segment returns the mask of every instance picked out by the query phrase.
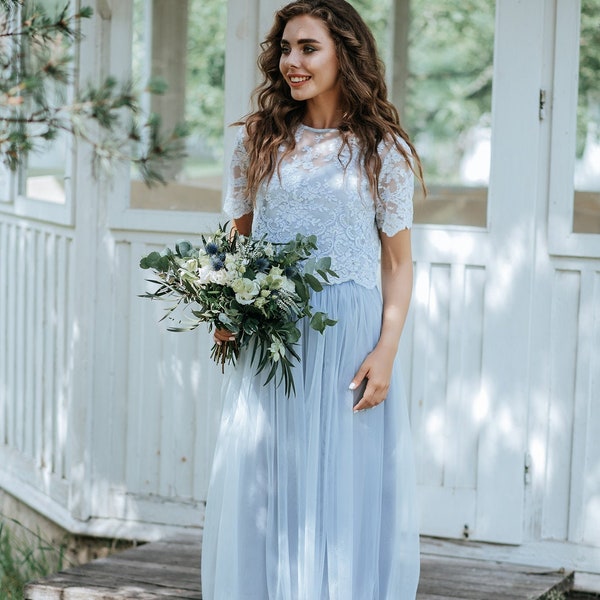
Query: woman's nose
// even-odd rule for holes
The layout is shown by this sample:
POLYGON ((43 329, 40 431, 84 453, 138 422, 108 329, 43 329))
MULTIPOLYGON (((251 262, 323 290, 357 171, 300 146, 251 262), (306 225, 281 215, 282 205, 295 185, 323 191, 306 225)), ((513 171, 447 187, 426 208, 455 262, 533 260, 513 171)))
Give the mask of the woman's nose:
POLYGON ((287 67, 297 67, 299 64, 299 53, 293 50, 291 50, 288 54, 282 55, 282 63, 287 67))

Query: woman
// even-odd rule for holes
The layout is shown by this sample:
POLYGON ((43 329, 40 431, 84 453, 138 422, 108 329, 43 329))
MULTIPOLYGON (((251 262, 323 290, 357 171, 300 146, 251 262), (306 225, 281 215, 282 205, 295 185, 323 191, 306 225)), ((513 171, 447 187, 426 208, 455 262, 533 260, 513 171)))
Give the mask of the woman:
MULTIPOLYGON (((289 398, 272 382, 264 386, 265 376, 257 376, 248 356, 241 356, 225 391, 224 407, 208 498, 203 544, 202 577, 204 600, 409 600, 415 597, 419 571, 419 557, 414 473, 407 409, 396 354, 412 291, 412 266, 410 231, 412 216, 413 168, 422 181, 420 161, 387 98, 382 68, 372 35, 356 11, 345 0, 298 0, 278 11, 258 61, 265 79, 257 91, 258 108, 240 124, 225 207, 239 233, 265 235, 273 242, 286 242, 299 232, 318 236, 318 256, 331 256, 338 279, 312 298, 312 305, 339 322, 321 334, 304 325, 298 349, 302 361, 294 369, 296 394, 289 398), (381 292, 378 285, 379 260, 381 264, 381 292)), ((234 338, 223 329, 214 335, 222 343, 234 338)))

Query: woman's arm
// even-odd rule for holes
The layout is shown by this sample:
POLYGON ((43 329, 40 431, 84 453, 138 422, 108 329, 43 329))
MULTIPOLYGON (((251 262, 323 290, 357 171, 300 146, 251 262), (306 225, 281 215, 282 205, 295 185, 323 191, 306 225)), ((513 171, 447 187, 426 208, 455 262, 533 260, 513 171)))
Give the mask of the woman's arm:
POLYGON ((253 220, 253 212, 251 212, 246 214, 239 218, 233 220, 232 230, 236 230, 240 234, 248 237, 251 233, 253 220))
POLYGON ((381 265, 383 309, 381 332, 377 345, 366 357, 351 383, 350 388, 355 390, 365 377, 368 381, 364 394, 354 408, 355 411, 371 408, 385 400, 389 388, 394 360, 406 318, 412 293, 413 277, 413 270, 410 229, 405 229, 390 237, 381 232, 381 265))

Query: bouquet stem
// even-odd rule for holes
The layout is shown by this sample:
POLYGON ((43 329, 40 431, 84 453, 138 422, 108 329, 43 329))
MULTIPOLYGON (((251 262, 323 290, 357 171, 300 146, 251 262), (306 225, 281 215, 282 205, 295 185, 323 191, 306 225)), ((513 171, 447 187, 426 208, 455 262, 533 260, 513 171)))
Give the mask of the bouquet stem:
POLYGON ((228 362, 234 363, 239 354, 239 345, 237 340, 231 342, 227 341, 220 344, 214 343, 211 353, 211 357, 216 363, 221 365, 221 370, 224 374, 225 364, 228 362))

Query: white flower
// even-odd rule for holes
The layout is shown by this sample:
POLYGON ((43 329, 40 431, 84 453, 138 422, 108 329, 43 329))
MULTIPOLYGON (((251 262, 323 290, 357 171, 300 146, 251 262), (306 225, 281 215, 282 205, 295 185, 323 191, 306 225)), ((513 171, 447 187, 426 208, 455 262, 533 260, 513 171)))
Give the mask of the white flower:
POLYGON ((205 284, 211 282, 210 276, 214 272, 210 265, 206 265, 201 267, 198 271, 198 277, 201 284, 205 284))
POLYGON ((210 265, 210 258, 205 252, 203 253, 199 253, 198 262, 198 264, 200 268, 205 267, 210 265))
POLYGON ((271 243, 268 243, 264 248, 264 253, 267 258, 272 258, 274 255, 274 251, 273 247, 271 243))
POLYGON ((269 353, 270 351, 271 358, 274 362, 278 362, 285 354, 285 347, 282 342, 278 339, 274 339, 269 348, 269 353))
POLYGON ((264 281, 264 287, 267 287, 272 290, 282 288, 284 284, 284 279, 286 279, 283 275, 283 271, 279 267, 273 266, 270 270, 264 281))
POLYGON ((211 270, 208 276, 209 281, 216 284, 221 285, 227 285, 230 279, 230 275, 225 269, 221 269, 217 271, 211 269, 211 270))
POLYGON ((294 293, 295 291, 295 285, 293 281, 286 277, 283 277, 282 289, 289 293, 294 293))
POLYGON ((232 282, 231 286, 235 294, 236 300, 241 304, 251 304, 260 292, 260 287, 256 280, 252 280, 245 278, 238 278, 232 282))

